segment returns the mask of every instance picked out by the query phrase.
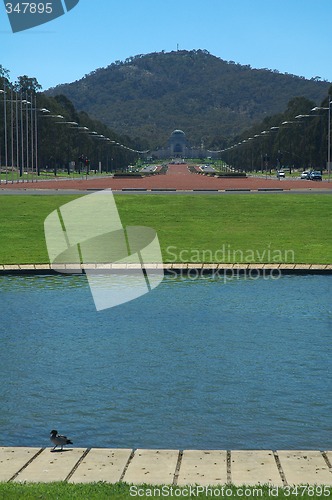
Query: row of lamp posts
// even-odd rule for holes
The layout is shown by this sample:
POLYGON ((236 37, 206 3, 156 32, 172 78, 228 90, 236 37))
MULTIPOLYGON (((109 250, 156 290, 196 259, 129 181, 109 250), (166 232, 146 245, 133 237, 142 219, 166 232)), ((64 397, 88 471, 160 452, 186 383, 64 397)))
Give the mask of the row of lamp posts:
POLYGON ((39 172, 38 157, 38 113, 43 114, 49 111, 44 108, 37 108, 37 99, 35 94, 26 92, 14 93, 11 87, 9 97, 5 84, 3 89, 0 90, 0 95, 3 95, 3 124, 4 136, 2 145, 5 157, 1 158, 1 145, 0 148, 0 182, 13 182, 21 177, 23 181, 26 174, 27 180, 36 181, 39 172), (3 180, 2 176, 3 172, 5 176, 3 180), (31 177, 28 179, 29 173, 31 177))
MULTIPOLYGON (((332 103, 332 99, 330 95, 328 97, 328 107, 319 107, 317 106, 312 109, 311 112, 328 111, 328 116, 327 139, 327 162, 328 182, 330 182, 331 172, 331 121, 332 103)), ((216 151, 211 151, 211 153, 224 153, 232 150, 241 145, 253 140, 253 139, 263 137, 270 133, 270 131, 277 131, 281 127, 274 127, 276 126, 270 128, 270 130, 265 130, 259 134, 254 135, 254 137, 250 137, 236 144, 222 150, 216 151)), ((299 119, 308 118, 310 117, 319 116, 321 115, 314 114, 306 115, 299 115, 294 118, 299 119)), ((296 122, 289 121, 285 121, 280 124, 284 127, 296 122)), ((266 168, 266 175, 267 173, 267 166, 266 168)), ((263 155, 262 160, 263 162, 263 155)))
POLYGON ((10 99, 4 82, 4 89, 0 91, 3 96, 3 104, 4 134, 3 141, 4 158, 1 157, 1 144, 0 147, 0 183, 1 185, 3 170, 5 174, 4 183, 13 182, 21 177, 24 183, 24 176, 27 175, 27 180, 36 181, 39 173, 38 154, 38 116, 48 117, 58 120, 54 123, 66 125, 73 129, 107 145, 120 148, 139 155, 148 153, 150 151, 141 151, 133 149, 109 138, 95 131, 90 131, 88 127, 80 126, 77 122, 71 121, 66 121, 62 115, 53 115, 47 108, 37 108, 37 98, 35 94, 21 93, 15 93, 15 99, 12 88, 10 91, 10 99), (10 104, 10 112, 8 112, 8 104, 10 104), (28 174, 32 176, 28 180, 28 174))

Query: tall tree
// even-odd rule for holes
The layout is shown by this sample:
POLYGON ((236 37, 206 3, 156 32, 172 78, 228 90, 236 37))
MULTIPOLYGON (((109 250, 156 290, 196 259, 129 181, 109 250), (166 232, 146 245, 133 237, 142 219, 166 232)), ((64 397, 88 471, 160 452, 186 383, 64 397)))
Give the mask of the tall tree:
POLYGON ((0 84, 1 88, 8 87, 10 87, 10 78, 9 74, 10 74, 9 70, 5 68, 0 64, 0 84))
POLYGON ((32 93, 36 93, 42 89, 42 86, 40 85, 35 77, 28 77, 27 75, 23 75, 18 77, 17 81, 15 86, 17 91, 23 93, 27 92, 32 93))

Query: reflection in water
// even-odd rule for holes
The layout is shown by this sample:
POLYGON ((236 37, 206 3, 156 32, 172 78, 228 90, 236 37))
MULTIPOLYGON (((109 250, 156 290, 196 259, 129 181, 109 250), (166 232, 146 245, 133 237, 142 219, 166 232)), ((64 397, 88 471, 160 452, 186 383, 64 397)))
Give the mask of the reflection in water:
POLYGON ((0 405, 1 445, 49 446, 49 430, 56 428, 70 435, 76 446, 196 448, 268 448, 329 449, 332 445, 330 416, 332 408, 330 371, 332 318, 331 278, 327 276, 284 276, 277 280, 257 280, 235 279, 226 283, 208 278, 202 280, 166 279, 153 292, 124 305, 100 312, 96 312, 85 276, 0 276, 1 345, 0 358, 0 405))

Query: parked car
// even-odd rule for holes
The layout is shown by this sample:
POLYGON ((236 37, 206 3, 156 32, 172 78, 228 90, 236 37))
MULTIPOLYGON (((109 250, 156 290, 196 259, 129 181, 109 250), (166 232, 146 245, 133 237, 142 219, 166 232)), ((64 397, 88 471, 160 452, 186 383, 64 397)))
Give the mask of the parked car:
POLYGON ((301 177, 299 178, 304 179, 310 179, 310 172, 306 171, 304 171, 301 173, 301 177))
POLYGON ((285 178, 285 174, 284 171, 278 171, 277 173, 277 177, 280 178, 285 178))
POLYGON ((322 175, 320 171, 313 171, 312 173, 311 171, 310 178, 311 180, 315 180, 322 181, 322 175))

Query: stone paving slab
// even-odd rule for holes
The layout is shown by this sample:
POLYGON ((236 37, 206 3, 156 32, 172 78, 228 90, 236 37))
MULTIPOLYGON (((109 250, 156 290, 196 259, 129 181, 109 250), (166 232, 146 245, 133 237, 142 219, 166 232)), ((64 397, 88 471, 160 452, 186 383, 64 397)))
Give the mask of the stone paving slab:
POLYGON ((179 454, 179 450, 148 450, 138 449, 135 453, 122 480, 128 483, 139 484, 145 483, 152 484, 172 484, 174 479, 179 454))
POLYGON ((231 480, 232 484, 239 486, 244 484, 249 485, 259 485, 268 484, 282 487, 283 483, 278 469, 274 455, 272 451, 264 450, 251 451, 249 450, 237 450, 235 451, 231 451, 231 480))
POLYGON ((46 448, 23 470, 20 472, 14 480, 14 482, 46 482, 65 481, 69 474, 83 455, 86 449, 78 448, 68 448, 61 451, 56 451, 52 452, 50 448, 46 448))
POLYGON ((119 482, 131 455, 132 451, 131 449, 91 449, 88 454, 84 458, 69 480, 72 483, 85 483, 102 481, 110 483, 114 483, 119 482))
POLYGON ((312 270, 326 270, 327 266, 328 265, 323 265, 313 264, 315 265, 311 265, 310 268, 312 270))
POLYGON ((251 263, 248 265, 248 269, 261 270, 265 268, 265 264, 264 263, 260 263, 254 264, 255 263, 251 263))
POLYGON ((0 481, 8 481, 25 465, 42 449, 40 448, 30 448, 4 447, 0 447, 0 481))
POLYGON ((185 450, 183 454, 179 474, 178 476, 177 485, 182 486, 191 484, 208 485, 218 485, 227 483, 227 452, 222 450, 185 450))
MULTIPOLYGON (((35 269, 38 270, 47 270, 45 271, 51 270, 51 268, 50 264, 35 264, 35 269)), ((23 270, 23 268, 25 266, 21 266, 23 270)))
POLYGON ((281 466, 286 478, 286 480, 289 485, 300 484, 319 484, 332 485, 332 473, 323 457, 321 452, 309 450, 310 451, 290 451, 284 450, 276 452, 278 453, 281 466))

